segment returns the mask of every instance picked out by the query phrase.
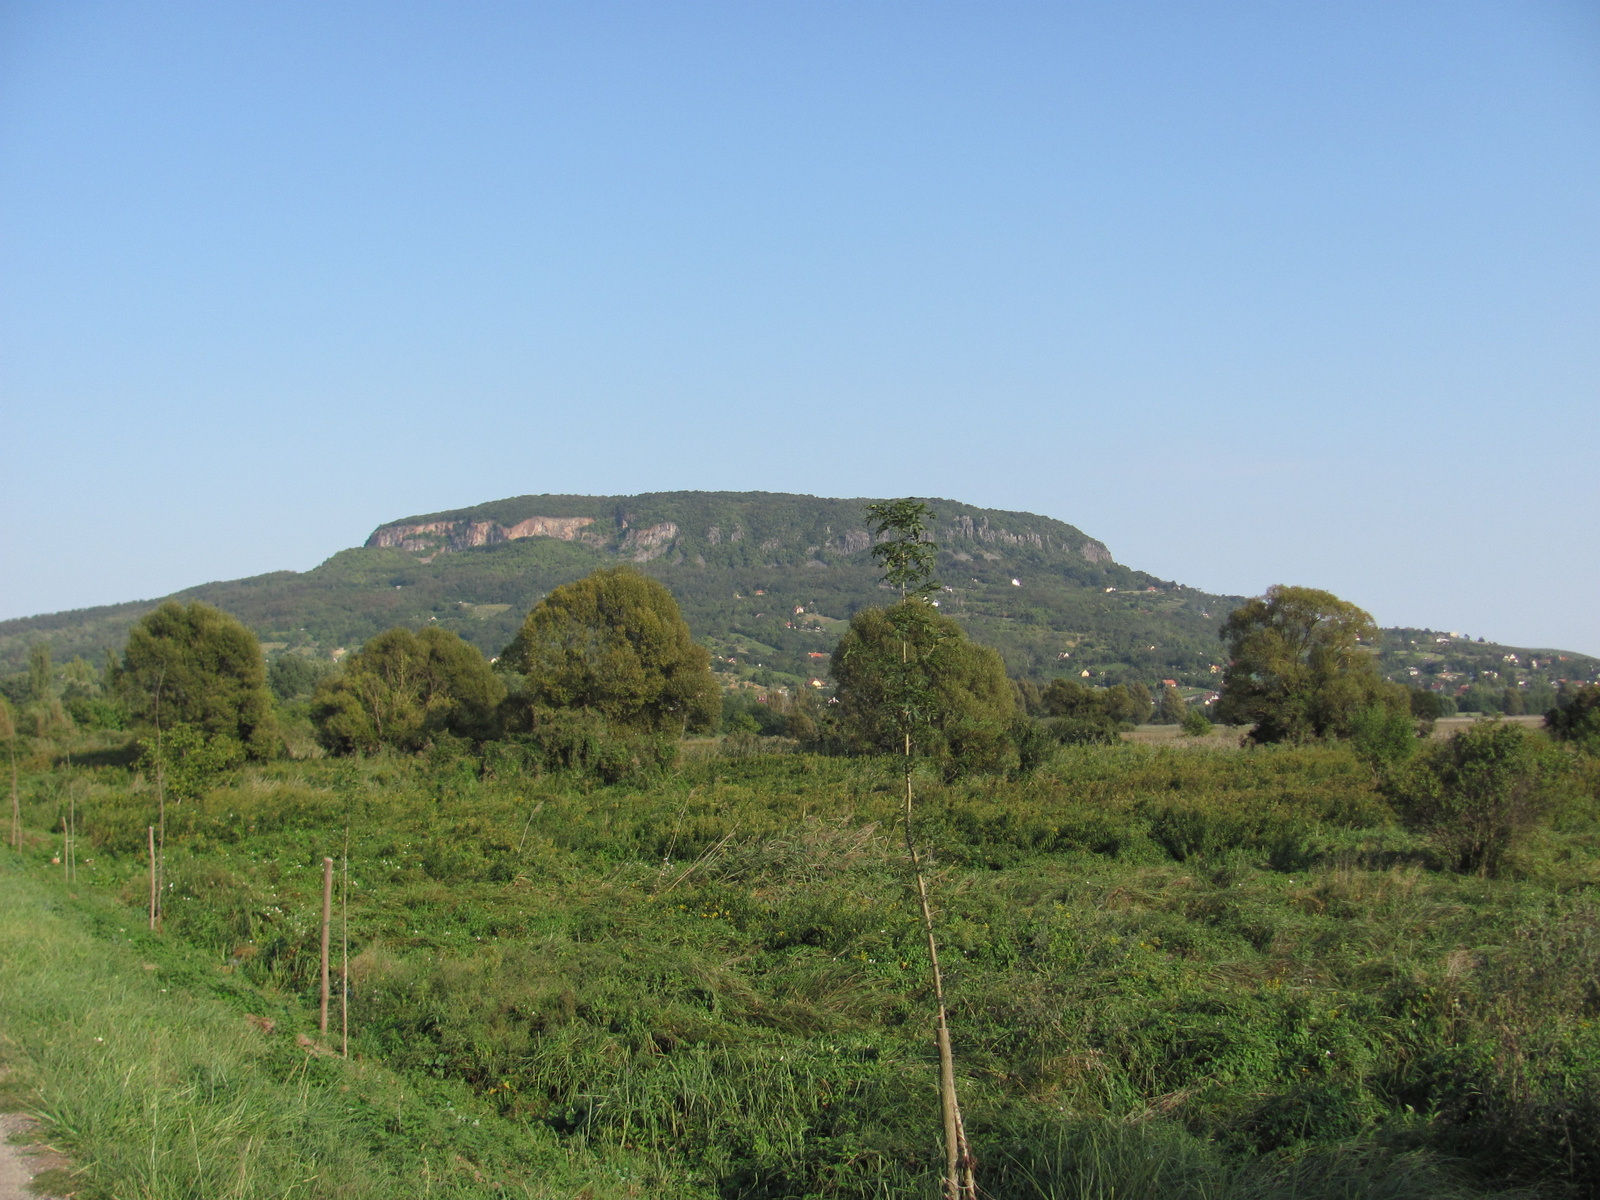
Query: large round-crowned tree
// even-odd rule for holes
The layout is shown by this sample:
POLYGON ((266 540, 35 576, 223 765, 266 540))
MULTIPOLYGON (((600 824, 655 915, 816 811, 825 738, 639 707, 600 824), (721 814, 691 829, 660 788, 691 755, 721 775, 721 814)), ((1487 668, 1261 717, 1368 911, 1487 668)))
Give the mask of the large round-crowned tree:
POLYGON ((370 753, 383 746, 405 751, 419 750, 440 732, 477 740, 495 734, 496 707, 504 695, 504 687, 480 652, 452 632, 429 626, 418 633, 398 626, 373 637, 347 661, 342 672, 320 682, 312 700, 312 716, 320 743, 333 754, 370 753))
POLYGON ((519 633, 502 654, 500 666, 526 677, 526 700, 536 707, 588 711, 614 725, 650 733, 679 734, 712 729, 721 713, 721 690, 710 669, 709 651, 695 642, 671 592, 662 584, 630 567, 602 569, 582 579, 556 588, 530 612, 519 633))
POLYGON ((1231 724, 1252 723, 1251 739, 1258 742, 1302 742, 1318 738, 1350 736, 1361 714, 1380 708, 1410 711, 1405 689, 1384 683, 1374 657, 1379 633, 1371 616, 1359 607, 1322 590, 1278 585, 1232 611, 1220 631, 1230 654, 1218 705, 1219 719, 1231 724))
POLYGON ((131 714, 142 723, 170 728, 181 723, 190 726, 208 737, 224 736, 240 742, 249 758, 262 759, 275 755, 279 746, 271 696, 265 684, 265 667, 261 647, 255 635, 234 617, 198 601, 185 605, 168 600, 132 627, 117 680, 131 714))
POLYGON ((889 608, 868 608, 856 613, 831 658, 831 673, 836 685, 842 730, 854 750, 867 753, 902 754, 908 732, 916 751, 940 762, 948 774, 999 767, 1009 748, 1009 725, 1015 711, 1014 694, 997 650, 968 641, 958 623, 915 596, 889 608))

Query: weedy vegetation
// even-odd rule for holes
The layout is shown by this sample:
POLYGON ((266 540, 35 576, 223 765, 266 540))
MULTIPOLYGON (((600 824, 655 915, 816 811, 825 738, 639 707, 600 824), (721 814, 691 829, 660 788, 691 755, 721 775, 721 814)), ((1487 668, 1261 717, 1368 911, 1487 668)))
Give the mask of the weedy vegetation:
POLYGON ((1251 1200, 1600 1195, 1600 773, 1591 689, 1565 695, 1542 732, 1490 720, 1428 743, 1433 717, 1373 668, 1371 618, 1323 592, 1278 588, 1229 619, 1237 642, 1222 703, 1248 709, 1253 734, 1240 745, 1163 694, 1163 711, 1192 735, 1162 746, 1121 741, 1123 721, 1152 707, 1146 690, 1008 681, 1002 661, 936 608, 921 505, 908 501, 879 557, 906 556, 899 604, 857 612, 832 661, 837 694, 785 715, 743 706, 723 725, 716 680, 664 585, 612 568, 552 591, 495 666, 448 630, 376 636, 335 671, 267 672, 252 634, 214 609, 166 605, 146 620, 98 686, 128 719, 77 731, 41 652, 19 711, 0 703, 13 812, 11 846, 0 854, 0 1046, 14 1093, 77 1164, 62 1187, 87 1198, 500 1196, 778 1198, 986 1196, 994 1200, 1251 1200), (329 914, 324 862, 349 863, 329 914), (330 981, 338 1019, 319 1031, 319 1006, 330 981))
MULTIPOLYGON (((158 800, 147 772, 37 751, 19 773, 24 848, 5 859, 0 1014, 6 1057, 78 1164, 80 1195, 490 1195, 916 1196, 937 1194, 943 1165, 925 939, 907 904, 898 762, 795 754, 705 755, 611 786, 591 773, 529 769, 445 740, 423 755, 247 764, 197 797, 169 801, 162 931, 144 931, 146 833, 158 800), (314 1041, 322 855, 339 853, 350 830, 350 1061, 314 1041), (68 884, 55 858, 69 796, 78 821, 78 879, 68 884)), ((1600 904, 1595 762, 1551 748, 1547 814, 1486 868, 1405 812, 1369 764, 1341 744, 1244 750, 1065 745, 1028 779, 918 777, 918 838, 928 850, 962 1104, 984 1194, 996 1197, 1594 1195, 1600 1172, 1600 904)))

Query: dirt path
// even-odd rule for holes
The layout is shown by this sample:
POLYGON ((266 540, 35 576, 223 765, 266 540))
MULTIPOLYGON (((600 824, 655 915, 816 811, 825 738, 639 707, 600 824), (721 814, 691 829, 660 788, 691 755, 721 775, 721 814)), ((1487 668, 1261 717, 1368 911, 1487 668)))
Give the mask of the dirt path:
POLYGON ((21 1113, 0 1114, 0 1200, 36 1200, 61 1194, 59 1189, 38 1190, 32 1186, 36 1179, 47 1186, 65 1178, 66 1160, 46 1147, 30 1143, 35 1123, 21 1113))

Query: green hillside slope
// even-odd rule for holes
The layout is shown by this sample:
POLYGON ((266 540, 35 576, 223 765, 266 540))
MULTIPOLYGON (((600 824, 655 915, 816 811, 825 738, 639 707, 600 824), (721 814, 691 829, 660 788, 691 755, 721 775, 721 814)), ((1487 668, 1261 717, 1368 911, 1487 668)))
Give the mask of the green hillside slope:
MULTIPOLYGON (((865 501, 769 493, 672 492, 629 496, 527 496, 391 522, 374 531, 363 547, 342 551, 309 572, 282 572, 186 589, 177 598, 205 600, 235 614, 257 631, 272 653, 339 654, 392 624, 434 624, 454 630, 492 656, 509 641, 527 610, 549 589, 604 565, 630 562, 664 581, 676 594, 696 635, 712 647, 724 677, 796 684, 821 676, 843 622, 861 607, 884 602, 862 517, 865 501)), ((948 499, 933 499, 945 607, 977 638, 1000 649, 1013 673, 1042 681, 1065 673, 1099 683, 1172 679, 1191 689, 1211 686, 1222 660, 1216 627, 1237 598, 1206 594, 1118 564, 1104 545, 1070 524, 1034 514, 983 509, 948 499)), ((158 600, 0 622, 0 674, 22 670, 31 644, 49 640, 57 662, 79 655, 94 661, 121 645, 129 625, 158 600)), ((1582 656, 1466 644, 1483 669, 1515 653, 1519 681, 1591 677, 1600 663, 1582 656)), ((1429 656, 1397 642, 1390 670, 1402 674, 1429 656)))

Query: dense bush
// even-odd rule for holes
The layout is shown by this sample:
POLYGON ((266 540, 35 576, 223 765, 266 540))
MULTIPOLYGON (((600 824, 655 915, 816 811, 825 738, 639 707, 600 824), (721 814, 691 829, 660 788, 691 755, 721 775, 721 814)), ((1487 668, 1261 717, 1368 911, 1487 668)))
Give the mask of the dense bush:
POLYGON ((1545 726, 1551 736, 1591 753, 1600 752, 1600 685, 1590 685, 1568 690, 1564 689, 1557 697, 1557 704, 1546 713, 1545 726))
POLYGON ((721 691, 709 668, 709 651, 694 642, 672 593, 660 583, 632 569, 620 567, 596 572, 553 590, 529 614, 517 636, 500 656, 501 669, 523 676, 526 701, 542 708, 585 710, 598 715, 614 726, 628 726, 645 733, 681 734, 714 729, 720 711, 721 691))
POLYGON ((280 654, 267 668, 267 684, 274 697, 281 702, 288 702, 312 694, 319 683, 334 670, 332 664, 326 661, 313 659, 297 653, 280 654))
POLYGON ((430 627, 416 633, 399 626, 373 638, 349 659, 340 673, 325 678, 314 694, 311 713, 320 743, 333 754, 370 753, 383 746, 415 752, 440 733, 479 740, 493 736, 498 728, 497 707, 505 694, 504 686, 478 651, 451 632, 430 627))
POLYGON ((968 640, 957 622, 915 597, 888 608, 868 608, 855 615, 831 658, 831 672, 836 684, 840 725, 848 746, 857 753, 900 754, 909 735, 914 753, 936 760, 947 775, 1004 769, 1013 750, 1010 732, 1015 710, 1013 691, 998 652, 968 640))
POLYGON ((209 737, 227 737, 237 742, 253 760, 275 757, 280 748, 260 645, 253 633, 233 617, 196 600, 186 606, 168 600, 131 628, 116 682, 120 695, 133 718, 143 726, 187 724, 209 737))
POLYGON ((1498 873, 1508 856, 1550 812, 1555 802, 1553 779, 1556 767, 1542 739, 1515 725, 1484 721, 1458 732, 1446 741, 1430 746, 1412 767, 1389 784, 1397 808, 1409 825, 1427 832, 1451 866, 1457 870, 1489 875, 1498 873))

